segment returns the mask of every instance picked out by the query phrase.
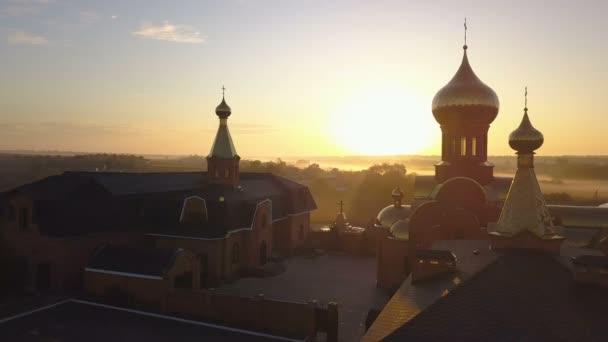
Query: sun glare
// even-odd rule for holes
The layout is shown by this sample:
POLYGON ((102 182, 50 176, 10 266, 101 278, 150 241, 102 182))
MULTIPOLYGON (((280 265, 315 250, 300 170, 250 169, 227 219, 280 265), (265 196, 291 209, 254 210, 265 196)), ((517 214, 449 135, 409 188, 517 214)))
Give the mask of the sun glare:
POLYGON ((430 103, 425 103, 404 88, 398 87, 393 87, 386 89, 376 89, 356 93, 333 113, 331 125, 337 144, 344 150, 354 154, 369 155, 398 155, 423 153, 431 148, 438 135, 439 129, 430 112, 430 103))

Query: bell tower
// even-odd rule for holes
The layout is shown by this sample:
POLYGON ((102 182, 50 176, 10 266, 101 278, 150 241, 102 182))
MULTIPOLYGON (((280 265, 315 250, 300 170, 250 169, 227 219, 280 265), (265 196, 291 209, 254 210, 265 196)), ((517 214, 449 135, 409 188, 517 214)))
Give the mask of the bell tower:
POLYGON ((442 131, 442 160, 435 165, 437 182, 442 183, 453 177, 466 177, 471 178, 483 185, 493 182, 493 165, 487 161, 487 135, 490 125, 497 116, 499 109, 499 101, 495 92, 478 78, 470 66, 467 54, 466 35, 466 20, 465 23, 465 42, 462 62, 457 72, 447 84, 436 93, 432 105, 432 112, 442 131))
POLYGON ((217 106, 215 111, 220 120, 218 130, 209 155, 207 157, 207 170, 209 181, 212 183, 234 187, 239 186, 239 165, 240 157, 237 153, 229 131, 227 122, 228 118, 231 114, 231 109, 225 101, 225 87, 222 87, 223 95, 221 103, 217 106))

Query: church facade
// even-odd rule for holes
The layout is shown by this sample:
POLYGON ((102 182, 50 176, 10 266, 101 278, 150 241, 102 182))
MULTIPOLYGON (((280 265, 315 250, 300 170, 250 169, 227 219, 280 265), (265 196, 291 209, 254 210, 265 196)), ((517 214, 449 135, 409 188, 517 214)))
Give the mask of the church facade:
POLYGON ((156 251, 188 251, 180 260, 180 272, 167 281, 168 286, 195 288, 212 286, 246 273, 260 272, 273 253, 285 255, 304 245, 310 230, 310 213, 317 208, 314 199, 306 186, 269 173, 242 173, 239 169, 239 159, 227 123, 231 110, 223 98, 216 110, 220 123, 209 157, 207 172, 132 173, 90 172, 67 172, 18 187, 2 194, 1 234, 27 262, 31 286, 38 289, 68 289, 80 286, 86 276, 93 274, 126 278, 147 279, 150 265, 167 259, 153 257, 156 251), (125 248, 103 248, 103 246, 120 246, 125 248), (99 258, 113 261, 99 263, 99 258), (146 255, 152 256, 148 260, 141 257, 146 255))

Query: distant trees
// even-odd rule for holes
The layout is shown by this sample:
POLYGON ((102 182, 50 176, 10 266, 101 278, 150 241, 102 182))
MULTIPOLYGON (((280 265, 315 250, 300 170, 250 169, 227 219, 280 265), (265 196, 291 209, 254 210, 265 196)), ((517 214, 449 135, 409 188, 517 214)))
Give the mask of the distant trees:
POLYGON ((396 186, 400 186, 407 193, 411 186, 406 175, 407 170, 404 164, 384 164, 373 165, 363 172, 363 179, 352 199, 351 210, 352 215, 351 219, 355 221, 368 223, 375 218, 379 211, 384 207, 392 203, 391 193, 396 186))

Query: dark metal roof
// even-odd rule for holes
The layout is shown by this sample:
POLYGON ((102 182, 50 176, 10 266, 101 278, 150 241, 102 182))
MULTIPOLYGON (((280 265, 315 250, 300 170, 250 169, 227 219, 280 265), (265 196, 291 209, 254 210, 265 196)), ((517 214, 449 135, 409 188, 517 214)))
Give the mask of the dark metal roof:
POLYGON ((42 234, 53 236, 70 236, 102 231, 135 231, 172 234, 181 231, 185 234, 209 238, 223 237, 231 230, 250 227, 257 204, 267 199, 272 200, 272 215, 274 220, 316 209, 316 204, 307 186, 267 173, 240 173, 240 188, 231 188, 209 183, 205 172, 140 173, 94 172, 66 172, 61 175, 52 176, 17 188, 3 194, 9 196, 15 193, 23 193, 34 201, 34 219, 39 225, 42 234), (205 224, 194 225, 180 224, 179 219, 184 199, 191 196, 197 196, 205 199, 209 220, 205 224))
POLYGON ((442 260, 456 261, 456 256, 450 251, 444 250, 422 249, 418 249, 415 253, 416 258, 431 258, 435 259, 442 260))
POLYGON ((103 245, 97 249, 89 261, 87 268, 106 271, 126 273, 149 276, 154 276, 163 277, 165 273, 172 268, 178 254, 183 252, 182 248, 169 250, 160 249, 140 248, 128 246, 123 246, 103 245))
POLYGON ((113 341, 145 341, 149 342, 180 341, 188 342, 203 341, 248 341, 257 342, 282 340, 278 337, 243 330, 229 328, 202 322, 192 321, 140 311, 123 309, 81 301, 70 300, 56 305, 47 307, 28 314, 17 316, 7 321, 0 320, 0 341, 51 341, 74 342, 88 341, 92 342, 113 341))
POLYGON ((608 256, 586 255, 581 255, 574 258, 573 259, 572 263, 576 265, 587 266, 592 266, 604 268, 608 268, 608 256))
POLYGON ((519 252, 502 254, 498 259, 468 281, 434 303, 387 337, 384 341, 439 341, 443 340, 464 341, 603 341, 608 339, 605 325, 608 320, 608 292, 599 287, 579 285, 574 280, 570 271, 557 259, 548 255, 519 252))

